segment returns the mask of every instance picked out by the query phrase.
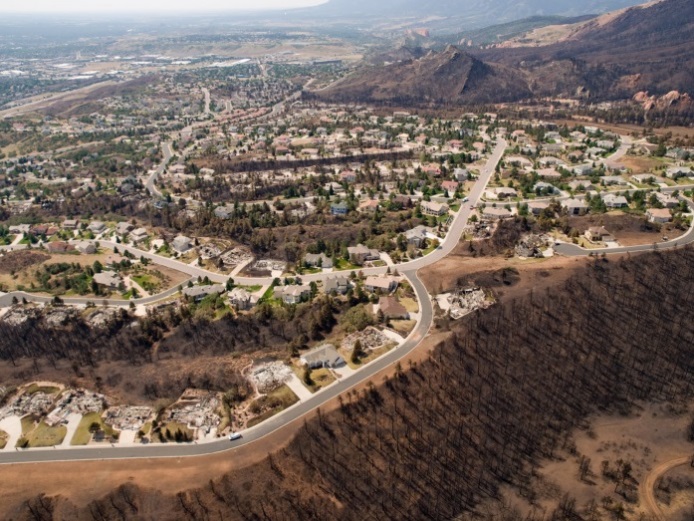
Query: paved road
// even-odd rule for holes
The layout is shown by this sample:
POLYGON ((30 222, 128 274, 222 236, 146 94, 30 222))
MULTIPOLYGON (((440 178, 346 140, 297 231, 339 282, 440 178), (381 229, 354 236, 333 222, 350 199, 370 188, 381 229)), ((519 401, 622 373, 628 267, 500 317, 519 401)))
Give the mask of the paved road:
MULTIPOLYGON (((653 244, 592 249, 587 249, 572 243, 560 243, 553 247, 556 253, 572 257, 595 255, 633 253, 660 250, 667 250, 683 246, 694 242, 694 219, 691 226, 685 234, 675 239, 663 242, 654 242, 653 244)), ((694 202, 681 196, 680 200, 686 201, 691 210, 694 211, 694 202)))
MULTIPOLYGON (((460 209, 439 249, 424 257, 398 266, 399 271, 407 278, 416 293, 421 309, 420 318, 415 328, 404 343, 352 374, 314 395, 310 399, 295 405, 276 416, 244 432, 242 439, 232 442, 224 438, 210 442, 195 444, 175 444, 101 448, 92 447, 49 449, 34 449, 0 453, 0 464, 57 461, 75 461, 99 459, 142 458, 196 456, 215 453, 249 444, 269 434, 304 415, 362 382, 367 381, 380 371, 411 353, 426 336, 433 322, 433 307, 427 290, 417 275, 417 270, 436 262, 450 253, 458 243, 473 207, 478 203, 508 144, 500 138, 490 158, 480 173, 478 181, 469 195, 469 203, 460 209)), ((157 255, 136 250, 130 246, 100 240, 102 246, 130 251, 135 255, 152 259, 159 263, 195 276, 207 276, 214 281, 224 281, 227 277, 157 255)), ((238 282, 244 284, 256 284, 267 283, 269 279, 236 278, 238 282)), ((306 281, 313 280, 322 280, 332 274, 316 274, 301 278, 306 281)), ((388 267, 364 269, 365 274, 384 273, 388 267)), ((153 296, 146 299, 139 299, 136 303, 143 303, 149 299, 157 299, 161 296, 153 296)), ((5 294, 0 299, 12 299, 13 294, 5 294)), ((74 299, 64 299, 70 302, 74 299)))
POLYGON ((232 442, 225 438, 210 442, 195 444, 157 444, 128 447, 113 447, 101 448, 93 447, 19 450, 14 452, 0 452, 0 464, 60 461, 76 461, 133 458, 153 458, 198 456, 216 453, 250 444, 264 437, 285 425, 300 418, 311 411, 355 386, 370 379, 380 371, 393 364, 414 350, 425 337, 433 321, 433 308, 426 288, 413 271, 406 274, 414 289, 421 304, 421 318, 416 328, 402 345, 372 362, 353 374, 342 379, 314 395, 306 401, 297 404, 264 422, 244 432, 242 439, 232 442))
POLYGON ((687 455, 663 463, 655 467, 646 477, 641 483, 639 490, 639 496, 644 502, 643 507, 658 521, 666 521, 666 519, 657 503, 655 496, 655 485, 658 479, 671 470, 677 467, 684 465, 689 464, 691 460, 691 456, 687 455))

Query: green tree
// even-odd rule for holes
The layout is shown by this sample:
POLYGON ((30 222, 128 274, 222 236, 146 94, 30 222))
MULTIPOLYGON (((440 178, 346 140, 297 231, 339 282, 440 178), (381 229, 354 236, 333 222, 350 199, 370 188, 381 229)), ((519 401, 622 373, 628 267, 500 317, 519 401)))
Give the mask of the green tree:
POLYGON ((359 363, 360 359, 363 355, 364 353, 362 345, 360 340, 356 340, 351 356, 351 362, 355 364, 359 363))

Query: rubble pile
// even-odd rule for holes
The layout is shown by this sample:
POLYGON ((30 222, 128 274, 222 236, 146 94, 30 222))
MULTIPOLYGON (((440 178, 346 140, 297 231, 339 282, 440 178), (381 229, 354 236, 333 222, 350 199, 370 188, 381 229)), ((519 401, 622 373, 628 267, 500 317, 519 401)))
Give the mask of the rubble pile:
POLYGON ((17 396, 6 405, 0 409, 0 420, 4 419, 11 416, 23 417, 29 415, 37 416, 39 417, 44 415, 52 408, 55 401, 55 395, 42 392, 36 392, 30 394, 26 393, 17 396))
POLYGON ((218 257, 223 253, 216 245, 212 244, 207 244, 200 247, 199 252, 200 256, 204 259, 213 259, 218 257))
POLYGON ((360 340, 363 350, 375 350, 387 344, 389 340, 381 331, 372 326, 370 326, 363 330, 352 334, 346 337, 341 344, 343 348, 352 351, 357 340, 360 340))
POLYGON ((107 326, 110 320, 112 320, 117 312, 117 310, 113 309, 104 308, 97 311, 91 314, 86 320, 87 324, 93 327, 103 327, 107 326))
POLYGON ((220 421, 217 411, 220 405, 220 400, 215 394, 207 394, 202 397, 183 396, 182 400, 173 405, 167 412, 165 421, 181 423, 195 429, 199 429, 206 433, 208 433, 219 425, 220 421))
POLYGON ((154 411, 151 407, 145 406, 117 406, 107 410, 104 416, 104 422, 117 430, 121 431, 125 430, 130 431, 135 431, 139 430, 149 421, 153 419, 154 411))
POLYGON ((521 238, 520 242, 516 246, 515 251, 517 256, 525 258, 531 258, 535 257, 539 258, 543 258, 543 249, 547 247, 549 243, 549 238, 545 235, 540 235, 530 234, 521 238))
POLYGON ((281 271, 284 272, 286 268, 286 263, 282 261, 265 259, 263 260, 259 260, 254 263, 252 267, 253 270, 281 271))
POLYGON ((265 364, 256 367, 252 369, 249 375, 249 379, 255 387, 259 393, 264 394, 272 391, 286 382, 292 377, 292 369, 283 363, 278 361, 265 364))
POLYGON ((252 257, 252 253, 244 248, 239 248, 237 247, 221 255, 221 259, 225 265, 239 265, 250 260, 252 257))
POLYGON ((100 394, 85 390, 71 390, 63 394, 53 409, 46 418, 45 423, 51 427, 60 423, 67 423, 69 414, 79 414, 83 416, 90 413, 100 412, 104 409, 106 402, 105 396, 100 394))
POLYGON ((448 301, 450 305, 449 314, 455 320, 459 319, 477 309, 487 309, 492 303, 487 299, 483 290, 478 287, 459 289, 453 294, 448 297, 448 301))

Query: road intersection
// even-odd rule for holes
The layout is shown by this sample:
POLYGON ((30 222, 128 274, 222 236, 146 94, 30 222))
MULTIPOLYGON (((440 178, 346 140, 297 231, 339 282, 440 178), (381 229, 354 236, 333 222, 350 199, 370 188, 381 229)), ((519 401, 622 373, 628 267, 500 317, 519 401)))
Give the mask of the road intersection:
MULTIPOLYGON (((409 336, 402 344, 353 373, 341 379, 317 393, 254 427, 244 431, 241 439, 233 441, 223 438, 205 443, 149 445, 121 447, 63 447, 52 449, 18 449, 14 452, 0 452, 0 464, 139 458, 152 458, 198 456, 239 448, 257 441, 285 425, 298 419, 348 390, 370 379, 379 372, 403 358, 415 349, 426 336, 433 322, 434 314, 431 298, 426 288, 417 275, 417 270, 439 261, 452 252, 458 243, 470 216, 492 177, 507 147, 507 142, 499 138, 491 156, 480 172, 478 180, 468 197, 469 202, 461 207, 450 226, 448 234, 439 247, 427 256, 396 266, 399 271, 411 284, 417 296, 421 309, 419 321, 409 336)), ((154 254, 138 250, 130 246, 102 240, 101 245, 108 248, 118 247, 121 251, 125 249, 138 257, 143 256, 165 266, 185 272, 192 277, 207 276, 211 281, 222 282, 227 281, 227 276, 209 272, 204 269, 154 254)), ((11 305, 12 297, 35 300, 35 295, 14 292, 0 297, 0 306, 11 305)), ((272 279, 236 278, 236 283, 249 285, 271 283, 272 279)), ((321 273, 301 277, 305 281, 321 281, 335 274, 321 273)), ((365 275, 386 273, 387 267, 361 269, 365 275)), ((161 294, 144 299, 133 300, 137 304, 150 303, 165 297, 161 294)), ((89 299, 64 299, 66 304, 85 305, 89 299)), ((109 305, 128 306, 128 301, 106 301, 109 305)), ((167 296, 174 294, 178 288, 172 288, 167 296)))
MULTIPOLYGON (((243 432, 243 438, 233 441, 223 438, 212 441, 188 444, 175 444, 99 447, 62 447, 55 449, 18 449, 14 452, 0 452, 0 464, 140 458, 158 458, 196 456, 212 454, 242 447, 251 444, 298 419, 345 392, 373 378, 376 374, 405 357, 415 349, 426 336, 433 322, 433 306, 427 290, 417 275, 418 270, 437 262, 450 254, 459 242, 473 210, 477 206, 507 147, 507 142, 499 137, 491 156, 480 172, 479 177, 468 197, 469 201, 462 206, 451 223, 448 234, 437 249, 423 257, 394 266, 411 284, 419 301, 421 311, 419 321, 412 332, 402 344, 358 370, 271 418, 243 432)), ((188 274, 192 280, 198 277, 206 277, 215 282, 226 282, 229 276, 207 271, 202 268, 148 252, 144 252, 131 246, 102 240, 100 246, 130 252, 137 258, 144 257, 162 265, 188 274)), ((558 244, 554 249, 559 253, 571 256, 585 256, 598 253, 617 253, 647 251, 656 246, 660 249, 671 248, 694 241, 694 227, 676 241, 665 242, 654 246, 638 246, 600 250, 586 250, 572 244, 558 244)), ((101 302, 107 305, 123 307, 133 303, 139 305, 150 304, 176 294, 179 288, 172 288, 165 292, 145 298, 128 301, 106 300, 101 302)), ((41 297, 19 292, 0 295, 0 307, 11 305, 13 298, 37 302, 49 302, 51 297, 41 297)), ((265 285, 272 283, 272 278, 259 278, 237 277, 235 283, 245 285, 265 285)), ((301 277, 304 282, 323 281, 335 273, 318 273, 301 277)), ((384 274, 388 268, 384 266, 359 270, 365 275, 384 274)), ((90 299, 71 299, 64 299, 64 303, 72 305, 85 305, 90 299)))

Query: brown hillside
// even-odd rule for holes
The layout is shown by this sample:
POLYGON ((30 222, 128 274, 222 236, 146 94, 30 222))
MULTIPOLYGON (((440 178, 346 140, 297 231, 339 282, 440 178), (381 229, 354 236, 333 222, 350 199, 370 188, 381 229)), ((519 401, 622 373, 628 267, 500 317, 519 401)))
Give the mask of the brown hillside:
POLYGON ((480 104, 498 101, 515 101, 530 96, 526 81, 520 73, 507 67, 483 62, 450 45, 444 52, 431 52, 419 59, 411 59, 383 67, 365 69, 342 81, 327 90, 312 95, 318 98, 344 102, 354 101, 376 103, 395 104, 403 106, 480 104))

